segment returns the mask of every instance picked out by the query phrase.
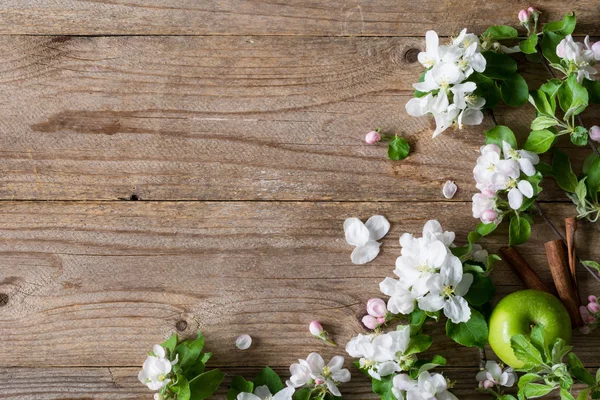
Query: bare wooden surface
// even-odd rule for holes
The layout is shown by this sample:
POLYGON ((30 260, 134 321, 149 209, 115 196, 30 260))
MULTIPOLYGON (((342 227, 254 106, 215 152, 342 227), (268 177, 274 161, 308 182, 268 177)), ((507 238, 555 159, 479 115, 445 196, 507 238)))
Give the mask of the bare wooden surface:
MULTIPOLYGON (((341 345, 360 331, 366 299, 378 295, 378 283, 392 272, 402 232, 418 233, 429 218, 437 218, 462 241, 477 222, 471 218, 472 172, 489 118, 481 126, 431 139, 432 119, 408 117, 403 108, 422 69, 414 60, 426 30, 434 28, 444 36, 455 35, 465 26, 478 33, 493 23, 515 25, 518 10, 529 5, 518 1, 299 1, 290 2, 159 0, 5 0, 0 3, 0 339, 0 399, 151 399, 151 392, 137 381, 137 373, 147 350, 176 330, 185 337, 200 329, 206 333, 213 366, 251 378, 267 364, 285 376, 287 367, 298 358, 317 350, 327 357, 344 353, 342 348, 325 347, 308 334, 308 321, 319 319, 341 345), (392 224, 379 257, 367 266, 352 266, 342 227, 343 220, 353 215, 365 219, 374 214, 384 214, 392 224), (364 133, 376 127, 406 136, 414 150, 403 162, 387 162, 385 147, 364 145, 364 133), (234 348, 234 338, 243 332, 253 335, 254 346, 245 353, 234 348), (441 187, 447 179, 455 180, 460 188, 454 200, 442 200, 441 187)), ((453 344, 441 324, 426 327, 435 340, 429 355, 442 354, 449 360, 444 372, 458 383, 454 391, 462 400, 487 398, 474 391, 479 352, 453 344)), ((556 238, 538 218, 530 242, 519 249, 544 282, 553 284, 542 243, 556 238)), ((559 227, 574 208, 554 183, 546 181, 541 206, 559 227)), ((599 259, 598 226, 579 221, 576 249, 583 259, 599 259)), ((519 109, 499 108, 495 113, 499 122, 510 125, 522 141, 534 111, 527 105, 519 109)), ((600 34, 596 19, 600 2, 587 0, 574 4, 579 21, 577 34, 600 34)), ((574 335, 575 349, 589 368, 600 367, 598 334, 585 336, 574 335)), ((498 288, 497 299, 524 286, 505 263, 499 262, 492 276, 498 288)), ((349 400, 374 399, 368 380, 353 368, 353 381, 342 390, 349 400)), ((541 66, 524 62, 521 71, 533 88, 549 77, 541 66)), ((545 20, 559 18, 567 9, 562 1, 552 0, 539 4, 545 20)), ((578 276, 582 296, 597 293, 600 286, 580 269, 578 276)), ((557 145, 567 151, 578 169, 588 152, 563 141, 557 145)), ((483 242, 491 252, 507 244, 505 227, 483 242)), ((584 116, 587 125, 598 124, 596 109, 584 116)))
MULTIPOLYGON (((444 35, 455 35, 466 25, 474 30, 483 30, 493 24, 518 25, 517 12, 522 8, 527 8, 531 3, 514 0, 467 0, 458 2, 454 0, 397 1, 375 0, 326 1, 308 0, 277 1, 237 0, 60 0, 3 0, 0 4, 0 34, 71 34, 86 35, 90 34, 183 35, 252 35, 395 36, 421 36, 427 29, 436 29, 444 35)), ((568 4, 559 0, 546 0, 534 4, 544 10, 544 18, 560 20, 566 11, 575 10, 581 18, 581 32, 600 34, 600 28, 595 22, 600 7, 596 1, 586 0, 568 4)))

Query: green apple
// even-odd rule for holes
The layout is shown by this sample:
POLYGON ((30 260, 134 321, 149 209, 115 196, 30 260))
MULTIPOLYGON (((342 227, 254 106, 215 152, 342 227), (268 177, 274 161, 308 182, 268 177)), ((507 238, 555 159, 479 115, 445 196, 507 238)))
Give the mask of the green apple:
POLYGON ((569 314, 560 300, 548 293, 536 290, 523 290, 508 295, 499 302, 491 314, 489 325, 489 342, 492 349, 504 363, 514 368, 523 368, 523 363, 515 357, 510 340, 513 335, 520 334, 529 337, 532 328, 537 324, 544 324, 544 337, 545 343, 550 344, 557 338, 561 338, 570 343, 572 327, 569 314))

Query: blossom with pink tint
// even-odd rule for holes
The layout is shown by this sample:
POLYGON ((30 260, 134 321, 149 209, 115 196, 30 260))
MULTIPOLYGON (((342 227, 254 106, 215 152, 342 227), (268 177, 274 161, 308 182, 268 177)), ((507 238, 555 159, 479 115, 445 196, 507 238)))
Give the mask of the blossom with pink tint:
POLYGON ((309 329, 310 333, 314 336, 319 337, 323 334, 324 330, 322 326, 319 321, 313 320, 309 325, 309 329))
POLYGON ((531 15, 530 11, 526 9, 521 9, 518 14, 518 18, 522 25, 523 24, 527 24, 529 21, 531 17, 531 15))
POLYGON ((485 224, 494 222, 497 218, 498 217, 498 213, 492 209, 486 209, 482 214, 480 219, 485 224))
MULTIPOLYGON (((589 136, 592 140, 600 142, 600 127, 596 125, 595 125, 591 127, 589 131, 589 136)), ((600 42, 595 43, 598 44, 600 43, 600 42)), ((600 52, 600 47, 598 49, 600 52)))
POLYGON ((377 298, 373 298, 368 300, 367 305, 367 310, 368 314, 376 318, 381 317, 385 317, 387 313, 387 308, 386 303, 381 299, 377 298))
POLYGON ((592 315, 590 313, 587 307, 583 306, 580 306, 580 314, 583 320, 586 325, 591 325, 596 323, 596 318, 592 315))
POLYGON ((537 18, 541 12, 536 8, 531 6, 526 10, 535 18, 537 18))
POLYGON ((591 303, 598 303, 598 299, 597 296, 591 295, 589 296, 588 297, 588 301, 591 303))
POLYGON ((365 137, 365 142, 368 144, 374 144, 380 141, 381 140, 381 136, 379 132, 375 131, 371 131, 367 133, 365 137))
POLYGON ((590 302, 587 307, 590 312, 595 314, 600 312, 600 304, 594 302, 590 302))
POLYGON ((379 327, 380 325, 378 318, 374 317, 370 315, 365 315, 362 319, 362 323, 369 329, 373 330, 379 327))

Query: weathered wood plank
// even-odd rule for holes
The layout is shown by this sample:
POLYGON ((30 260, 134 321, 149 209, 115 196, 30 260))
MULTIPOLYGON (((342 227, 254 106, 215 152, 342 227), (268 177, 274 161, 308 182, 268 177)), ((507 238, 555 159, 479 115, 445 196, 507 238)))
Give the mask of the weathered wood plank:
MULTIPOLYGON (((441 200, 441 187, 448 178, 456 181, 460 189, 455 200, 469 200, 475 190, 471 174, 483 139, 481 132, 493 125, 488 119, 483 125, 432 139, 433 119, 408 117, 403 108, 422 69, 407 53, 424 45, 420 38, 364 38, 118 37, 50 38, 50 37, 0 37, 0 88, 5 100, 0 103, 0 199, 72 200, 114 200, 134 195, 144 200, 416 200, 441 200), (388 162, 385 147, 364 145, 364 133, 377 126, 406 136, 413 146, 413 153, 404 162, 388 162)), ((508 123, 524 138, 534 109, 527 105, 517 110, 497 110, 498 121, 508 123)), ((540 65, 525 64, 523 74, 536 86, 547 77, 540 65)), ((547 186, 544 199, 566 199, 554 185, 547 186)), ((571 155, 581 164, 588 150, 572 149, 571 155)))
MULTIPOLYGON (((426 220, 435 215, 447 229, 455 230, 460 239, 476 224, 469 216, 470 203, 433 203, 426 207, 415 203, 169 202, 65 202, 4 202, 0 204, 0 268, 1 274, 0 291, 9 297, 0 310, 0 364, 7 367, 76 366, 138 366, 147 348, 177 329, 184 335, 191 335, 199 328, 209 337, 208 348, 214 352, 214 365, 256 367, 263 365, 284 366, 297 357, 317 349, 330 356, 342 350, 322 346, 306 331, 309 320, 320 319, 341 345, 362 329, 360 322, 367 299, 378 295, 378 282, 391 275, 399 249, 398 237, 405 231, 418 233, 426 220), (342 222, 351 215, 366 218, 378 212, 388 217, 393 226, 382 246, 382 253, 373 263, 361 267, 349 264, 351 248, 343 239, 342 222), (245 353, 234 348, 235 336, 247 332, 256 339, 256 345, 245 353)), ((431 353, 443 353, 454 367, 476 367, 478 351, 459 347, 445 337, 442 324, 428 329, 435 337, 431 353)), ((541 243, 554 237, 544 223, 535 223, 533 239, 523 249, 523 253, 546 282, 551 281, 541 243)), ((584 258, 599 258, 598 226, 582 224, 578 233, 578 252, 584 258)), ((574 344, 588 366, 598 365, 599 336, 575 337, 574 344)), ((493 275, 500 297, 522 287, 505 265, 499 263, 493 275)), ((565 204, 544 204, 549 216, 558 223, 574 210, 565 204)), ((582 294, 596 293, 600 286, 581 270, 582 294)), ((504 235, 493 236, 487 240, 491 251, 506 243, 504 235)))
MULTIPOLYGON (((500 0, 486 1, 468 0, 460 2, 449 0, 428 0, 419 2, 374 0, 330 1, 299 0, 282 2, 244 0, 210 1, 184 0, 174 2, 167 0, 64 0, 59 2, 51 0, 4 0, 0 5, 0 34, 25 34, 106 35, 110 34, 129 35, 155 34, 198 35, 315 35, 338 36, 357 35, 380 36, 422 36, 427 29, 435 29, 445 35, 456 35, 465 25, 476 31, 481 31, 494 24, 518 25, 517 12, 530 4, 513 0, 508 2, 500 0)), ((548 0, 538 6, 544 11, 543 18, 548 20, 559 19, 568 11, 575 11, 579 17, 579 33, 600 34, 600 29, 595 22, 599 9, 598 3, 590 0, 569 4, 556 0, 548 0)))

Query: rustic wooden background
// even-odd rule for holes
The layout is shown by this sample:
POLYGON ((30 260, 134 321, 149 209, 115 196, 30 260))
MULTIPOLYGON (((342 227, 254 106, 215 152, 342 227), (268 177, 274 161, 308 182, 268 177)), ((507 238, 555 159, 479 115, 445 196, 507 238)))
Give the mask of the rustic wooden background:
MULTIPOLYGON (((306 332, 309 320, 320 319, 341 345, 363 329, 359 322, 367 299, 378 294, 378 282, 391 275, 402 231, 418 233, 426 220, 436 217, 460 239, 477 223, 470 215, 470 199, 475 190, 471 172, 490 119, 481 126, 431 139, 432 119, 408 117, 403 109, 422 67, 415 60, 426 30, 434 28, 442 35, 454 35, 465 25, 478 32, 495 23, 517 24, 516 14, 527 2, 498 0, 346 1, 166 0, 2 0, 0 10, 0 399, 150 399, 152 394, 135 377, 149 347, 176 331, 185 337, 200 329, 208 336, 208 348, 215 353, 211 365, 250 377, 267 364, 286 374, 289 364, 315 350, 329 357, 344 351, 321 345, 306 332), (365 266, 352 265, 342 229, 343 220, 353 215, 365 219, 380 212, 393 224, 377 260, 365 266), (377 126, 406 136, 414 150, 403 162, 387 161, 385 147, 363 145, 364 133, 377 126), (244 352, 234 348, 234 338, 243 332, 254 336, 254 347, 244 352), (442 199, 441 186, 448 179, 456 180, 460 190, 453 200, 442 199)), ((458 347, 445 337, 442 324, 429 330, 435 338, 430 354, 441 353, 448 358, 447 375, 458 380, 455 392, 461 398, 481 398, 474 391, 478 351, 458 347)), ((540 220, 523 252, 545 281, 551 282, 542 243, 555 237, 540 220)), ((542 207, 557 225, 575 210, 553 183, 546 182, 542 207)), ((599 35, 600 2, 587 0, 572 4, 580 20, 578 32, 599 35)), ((582 258, 600 258, 599 227, 581 222, 577 240, 582 258)), ((600 367, 600 336, 575 335, 574 346, 587 366, 600 367)), ((510 124, 522 138, 534 111, 527 105, 519 110, 502 108, 495 112, 500 123, 510 124)), ((506 265, 499 263, 494 275, 499 297, 523 287, 506 265)), ((367 380, 353 369, 354 380, 342 389, 348 400, 374 399, 367 380)), ((547 19, 559 18, 566 9, 561 0, 536 3, 547 19)), ((524 65, 522 73, 533 86, 549 77, 539 65, 524 65)), ((581 271, 582 295, 600 291, 600 287, 581 271)), ((587 151, 560 143, 580 165, 587 151)), ((487 239, 491 251, 505 244, 505 231, 487 239)), ((588 112, 586 122, 593 122, 594 112, 588 112)))

